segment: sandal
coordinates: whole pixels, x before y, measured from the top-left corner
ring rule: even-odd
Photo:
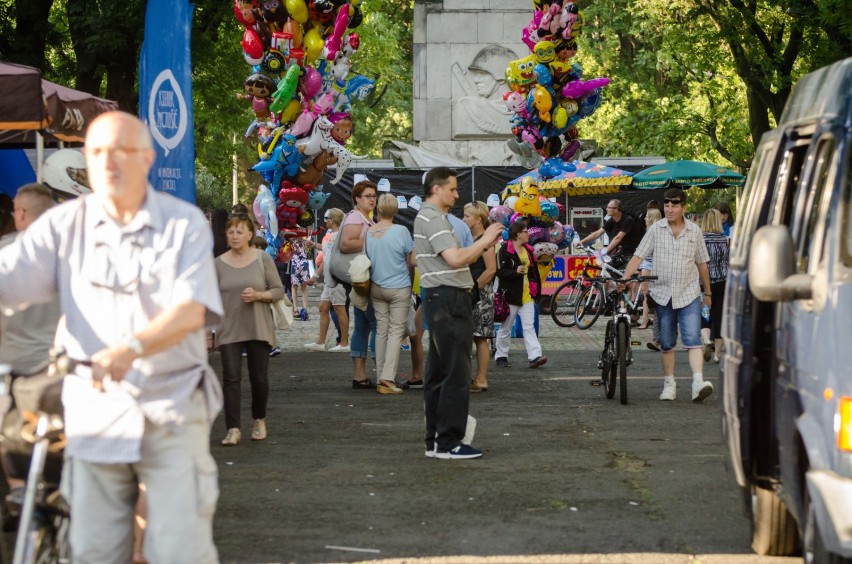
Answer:
[[[643,326],[641,324],[635,328],[642,330],[647,329],[653,326],[653,320],[648,320],[647,324]]]

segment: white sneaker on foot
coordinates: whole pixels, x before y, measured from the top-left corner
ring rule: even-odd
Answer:
[[[713,387],[712,383],[705,381],[693,381],[692,386],[692,401],[697,403],[703,401],[707,397],[713,392]]]
[[[265,440],[267,436],[266,428],[264,419],[256,419],[253,423],[251,438],[254,441],[258,441]]]
[[[241,432],[239,428],[230,428],[227,432],[226,437],[220,442],[224,446],[234,446],[240,443],[241,439]]]
[[[338,353],[346,353],[350,352],[350,348],[348,345],[346,346],[337,345],[327,350],[329,351],[327,352]]]
[[[710,341],[703,341],[703,357],[705,362],[709,362],[711,358],[712,354],[712,350],[711,349],[712,345]]]
[[[671,380],[664,380],[664,386],[659,398],[660,400],[665,401],[674,401],[676,398],[676,383],[673,379]]]
[[[315,342],[311,342],[304,345],[304,347],[308,349],[309,350],[319,352],[325,352],[326,349],[324,345]]]

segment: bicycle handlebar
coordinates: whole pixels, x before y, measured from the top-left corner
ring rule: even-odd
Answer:
[[[616,281],[623,284],[634,282],[641,282],[653,280],[657,280],[659,276],[642,276],[635,274],[629,278]]]

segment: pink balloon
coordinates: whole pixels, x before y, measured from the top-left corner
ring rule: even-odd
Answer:
[[[305,99],[312,99],[320,92],[322,85],[322,76],[315,68],[305,65],[305,74],[301,82],[301,91]]]

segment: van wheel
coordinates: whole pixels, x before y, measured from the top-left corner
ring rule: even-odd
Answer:
[[[828,552],[825,547],[822,540],[822,536],[815,516],[815,512],[806,488],[804,494],[806,519],[803,536],[803,557],[805,564],[850,564],[851,560],[842,557],[836,554]]]
[[[753,531],[752,548],[758,555],[779,556],[787,556],[795,554],[798,543],[798,534],[795,521],[783,502],[774,491],[752,485],[752,527]]]

